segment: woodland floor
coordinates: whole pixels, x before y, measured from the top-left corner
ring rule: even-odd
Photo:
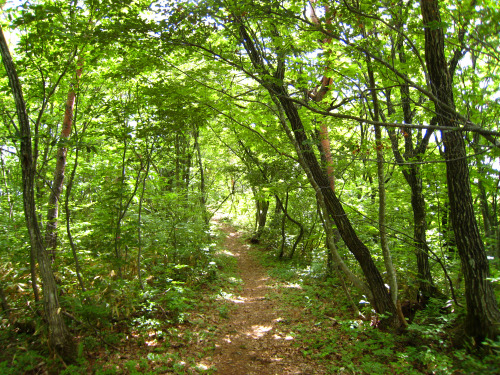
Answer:
[[[249,244],[243,233],[220,220],[218,227],[222,234],[211,275],[193,282],[162,283],[161,292],[166,295],[177,284],[180,291],[162,305],[162,300],[136,309],[109,324],[87,324],[79,337],[79,362],[74,365],[64,365],[56,359],[38,354],[30,346],[36,348],[38,340],[35,335],[31,344],[28,336],[6,336],[9,340],[0,341],[0,374],[53,375],[134,375],[185,374],[258,375],[387,374],[498,374],[499,362],[497,356],[492,355],[483,363],[461,351],[455,353],[442,327],[437,325],[420,326],[402,337],[371,328],[369,321],[356,320],[340,287],[331,281],[308,280],[306,274],[287,263],[271,261],[275,268],[261,265],[272,258],[266,249]]]
[[[127,336],[128,346],[122,341],[115,352],[97,353],[89,356],[98,358],[90,367],[94,369],[91,373],[136,374],[187,374],[258,375],[327,374],[326,370],[322,364],[316,363],[302,354],[303,348],[295,339],[292,327],[299,322],[306,326],[312,324],[305,308],[285,306],[280,296],[284,289],[280,283],[268,276],[266,268],[260,264],[256,256],[258,250],[244,240],[243,235],[228,224],[220,223],[219,228],[225,235],[220,254],[233,260],[234,268],[223,284],[215,288],[207,284],[205,292],[200,291],[200,305],[198,310],[189,312],[184,323],[172,327],[161,339],[155,332],[151,332],[149,340]]]

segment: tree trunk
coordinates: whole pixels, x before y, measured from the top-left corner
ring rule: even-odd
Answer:
[[[2,195],[6,196],[9,209],[9,213],[8,216],[11,221],[13,218],[13,203],[11,199],[11,197],[10,190],[8,186],[7,179],[8,172],[6,169],[2,151],[0,151],[0,159],[2,172],[2,176],[4,188],[6,190],[2,191]]]
[[[439,295],[439,292],[433,281],[429,261],[429,248],[427,242],[426,233],[427,227],[425,205],[425,200],[422,191],[422,181],[419,175],[413,172],[413,168],[408,172],[409,179],[406,181],[409,183],[411,191],[411,200],[414,222],[414,238],[416,249],[415,253],[417,261],[417,266],[419,282],[419,297],[421,294],[422,303],[427,305],[429,298]]]
[[[292,130],[297,144],[300,149],[298,151],[302,153],[305,162],[311,171],[312,177],[320,187],[326,187],[321,189],[325,202],[328,213],[333,219],[345,243],[360,265],[366,278],[373,296],[374,307],[377,312],[382,314],[387,313],[392,314],[388,321],[388,325],[399,326],[401,323],[396,313],[396,309],[386,288],[383,279],[372,258],[369,250],[360,240],[351,224],[349,219],[336,195],[330,188],[330,182],[325,175],[314,154],[307,139],[302,123],[296,108],[291,100],[289,100],[285,89],[280,87],[275,86],[271,92],[278,91],[278,99],[283,107],[292,127]]]
[[[64,142],[68,140],[70,136],[73,122],[73,116],[76,94],[74,85],[72,82],[67,97],[65,111],[60,138],[60,146],[57,151],[56,166],[52,186],[50,192],[48,204],[47,220],[45,232],[45,245],[53,261],[55,258],[55,254],[57,246],[57,222],[59,214],[59,201],[64,186],[65,170],[67,159],[67,148]],[[79,68],[76,72],[76,86],[82,73],[82,61],[78,59],[78,64]]]
[[[146,181],[149,173],[150,166],[151,154],[149,154],[146,166],[146,169],[144,177],[142,181],[142,188],[139,201],[138,212],[138,243],[137,264],[137,268],[138,278],[140,287],[144,292],[144,286],[142,281],[141,270],[142,245],[142,209],[144,198],[146,185]],[[151,151],[152,153],[153,145]]]
[[[311,184],[317,187],[316,192],[323,197],[327,214],[333,219],[345,243],[360,265],[367,281],[372,296],[373,306],[377,313],[388,315],[381,320],[380,327],[398,327],[402,324],[380,273],[375,264],[367,247],[361,242],[335,193],[330,188],[328,179],[317,160],[308,141],[300,118],[294,103],[289,99],[285,89],[271,84],[269,90],[275,101],[282,109],[292,127],[291,133],[284,123],[283,126],[295,146],[302,166],[306,170]]]
[[[429,248],[427,242],[426,232],[427,228],[425,199],[423,193],[422,179],[420,173],[420,167],[416,164],[412,165],[407,169],[406,163],[399,151],[395,131],[391,129],[389,132],[394,156],[399,166],[403,168],[403,175],[411,190],[411,204],[413,213],[415,252],[417,263],[417,274],[419,286],[418,297],[425,306],[430,297],[438,296],[440,293],[434,283],[430,269],[429,258]],[[422,160],[420,155],[415,155],[418,161]],[[414,152],[412,148],[410,158]]]
[[[279,215],[280,212],[284,212],[284,214],[288,220],[289,220],[297,226],[299,227],[299,233],[295,240],[293,247],[288,258],[292,259],[295,253],[297,247],[304,235],[304,228],[302,224],[296,220],[291,217],[287,210],[285,210],[281,201],[278,195],[276,194],[275,193],[276,202],[275,215]]]
[[[66,229],[74,261],[75,261],[75,269],[78,281],[81,289],[84,293],[86,290],[81,274],[81,270],[78,256],[76,246],[73,239],[70,226],[70,222],[71,214],[69,208],[69,199],[70,197],[74,179],[78,165],[78,157],[79,153],[78,148],[76,149],[74,165],[67,185],[65,197],[65,203],[66,225]]]
[[[377,166],[378,192],[379,198],[379,213],[378,221],[380,242],[389,283],[392,300],[397,309],[398,293],[397,275],[392,260],[392,256],[390,251],[387,237],[386,222],[386,194],[384,168],[384,160],[381,126],[374,125]],[[378,123],[380,115],[380,109],[375,87],[375,80],[370,58],[371,57],[367,56],[367,66],[370,90],[373,104],[373,118]]]
[[[492,286],[487,279],[490,275],[488,263],[475,215],[470,185],[467,157],[463,135],[457,131],[442,131],[442,137],[445,148],[445,153],[448,193],[450,204],[450,216],[460,257],[465,284],[465,294],[467,305],[467,312],[465,325],[466,333],[475,340],[477,346],[486,338],[495,339],[500,332],[499,324],[500,320],[500,313]],[[438,0],[422,0],[421,9],[425,31],[425,59],[431,83],[432,91],[436,98],[435,105],[439,126],[456,127],[458,119],[454,111],[453,86],[452,78],[448,69],[444,51],[444,33],[440,26],[441,22]]]
[[[408,128],[404,134],[404,144],[405,150],[402,156],[399,150],[399,142],[394,128],[386,128],[390,138],[393,154],[397,163],[401,168],[404,177],[411,189],[411,201],[413,216],[415,254],[417,262],[417,274],[419,286],[417,297],[425,306],[431,296],[437,296],[441,294],[434,284],[429,263],[429,249],[426,236],[427,225],[426,218],[426,208],[419,163],[422,159],[422,155],[426,152],[430,138],[433,133],[433,129],[428,129],[423,138],[420,131],[414,132]],[[402,83],[399,88],[403,113],[404,124],[412,124],[415,113],[411,107],[411,97],[408,83]],[[399,61],[403,64],[407,64],[402,28],[403,28],[402,11],[404,5],[401,0],[399,4],[400,12],[400,21],[396,27],[398,32],[394,53],[398,53]],[[386,95],[388,106],[388,114],[392,116],[395,112],[391,99],[391,88],[387,88]],[[417,136],[415,145],[414,136],[416,132]]]
[[[194,135],[194,145],[196,152],[196,156],[199,169],[200,179],[200,184],[199,189],[201,209],[202,209],[205,223],[208,224],[209,220],[209,216],[206,207],[206,198],[205,177],[202,156],[199,141],[199,127],[195,126],[194,132],[193,137]]]
[[[0,304],[2,308],[2,310],[7,318],[11,317],[10,316],[10,308],[5,295],[3,285],[0,281]]]
[[[30,125],[21,86],[1,26],[0,29],[0,50],[4,66],[8,76],[10,86],[14,97],[19,124],[21,143],[19,159],[20,158],[22,168],[23,200],[25,218],[32,248],[35,249],[39,265],[43,289],[43,297],[45,316],[49,329],[49,344],[66,362],[73,362],[76,357],[76,347],[73,340],[68,331],[61,314],[58,298],[58,293],[50,262],[45,250],[36,215],[34,189],[34,182],[35,172],[33,160]]]
[[[254,235],[252,237],[252,242],[259,242],[261,236],[265,228],[267,220],[267,214],[270,202],[269,201],[256,198],[256,224],[257,228]]]
[[[286,241],[286,234],[285,230],[286,226],[286,221],[288,206],[289,197],[289,193],[287,190],[286,194],[285,205],[284,203],[283,212],[281,226],[281,235],[282,239],[280,251],[278,256],[281,260],[284,256],[285,247]]]

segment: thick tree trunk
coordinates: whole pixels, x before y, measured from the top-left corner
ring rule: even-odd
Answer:
[[[466,333],[479,344],[486,338],[495,339],[500,332],[500,313],[492,286],[487,279],[490,275],[488,262],[475,216],[471,191],[465,144],[463,136],[459,131],[442,131],[442,137],[445,148],[445,155],[447,174],[448,193],[450,204],[450,216],[461,261],[465,284],[465,294],[467,305],[467,312],[465,325]],[[448,70],[444,52],[444,34],[442,28],[438,26],[441,22],[438,0],[422,0],[421,9],[425,31],[425,59],[431,83],[432,92],[436,97],[435,105],[439,126],[455,127],[458,122],[457,117],[454,113],[453,84],[451,76]]]
[[[59,201],[64,186],[65,170],[67,159],[67,148],[63,143],[70,137],[73,121],[73,116],[76,94],[73,84],[71,84],[67,97],[65,111],[60,138],[61,145],[58,149],[57,153],[56,164],[53,181],[49,197],[48,205],[47,220],[45,232],[45,245],[47,250],[51,255],[53,261],[54,259],[57,246],[57,222],[59,214]],[[79,68],[76,72],[76,82],[81,77],[82,71],[82,60],[78,61]]]
[[[60,311],[57,288],[51,267],[50,261],[46,253],[38,223],[35,207],[34,184],[35,171],[33,160],[30,124],[20,83],[1,26],[0,28],[0,50],[16,105],[21,140],[20,157],[22,169],[23,201],[26,223],[32,248],[35,249],[39,265],[43,288],[43,298],[45,315],[49,329],[49,344],[66,362],[74,362],[76,355],[76,347],[66,327]]]

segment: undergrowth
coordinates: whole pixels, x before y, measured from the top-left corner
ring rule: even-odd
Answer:
[[[278,260],[273,253],[260,250],[253,255],[269,268],[270,275],[280,282],[273,297],[278,299],[295,335],[297,344],[301,347],[303,355],[316,361],[324,361],[331,374],[478,374],[498,374],[500,367],[500,342],[486,342],[481,354],[465,348],[457,348],[453,341],[454,331],[459,324],[462,316],[458,313],[442,312],[442,304],[438,301],[431,301],[426,309],[418,312],[412,324],[402,333],[384,332],[372,326],[369,319],[361,319],[356,315],[337,278],[301,265],[296,262]],[[370,307],[365,304],[358,307],[368,315],[371,311]],[[357,295],[359,301],[364,297]]]
[[[217,329],[217,322],[228,317],[228,305],[219,299],[222,290],[239,287],[235,276],[236,262],[234,256],[218,250],[224,234],[215,231],[212,243],[197,266],[169,262],[152,264],[142,290],[136,279],[132,280],[95,276],[92,290],[82,293],[63,296],[61,303],[71,331],[78,339],[78,357],[76,363],[66,364],[47,350],[45,323],[41,317],[33,314],[31,309],[41,309],[41,306],[21,305],[11,313],[9,319],[1,316],[0,325],[0,375],[31,374],[83,374],[92,373],[98,375],[122,374],[126,375],[143,374],[183,374],[187,373],[210,374],[215,370],[202,364],[202,358],[214,349],[213,338]]]

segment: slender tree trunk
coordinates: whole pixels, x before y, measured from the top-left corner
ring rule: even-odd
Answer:
[[[125,188],[126,166],[125,164],[126,160],[126,154],[128,146],[127,139],[124,139],[124,148],[122,158],[121,172],[120,181],[120,195],[119,206],[117,214],[117,219],[115,231],[114,242],[115,256],[117,264],[117,269],[119,278],[122,279],[123,277],[122,271],[121,242],[121,223],[123,208],[124,192]]]
[[[422,191],[422,181],[419,175],[413,172],[413,168],[409,173],[409,183],[412,194],[411,200],[414,222],[414,237],[416,249],[415,253],[417,261],[417,266],[419,282],[419,291],[424,305],[428,303],[429,298],[438,296],[440,293],[434,283],[431,272],[429,260],[429,249],[426,234],[427,227],[425,207],[425,200]]]
[[[282,113],[281,121],[285,132],[295,148],[302,167],[305,171],[311,184],[315,190],[317,195],[324,202],[325,216],[329,215],[334,220],[345,243],[358,262],[368,283],[371,299],[374,309],[378,313],[387,315],[381,320],[380,327],[399,327],[402,323],[381,276],[371,257],[369,250],[360,240],[350,222],[339,200],[331,189],[327,178],[320,166],[305,135],[304,129],[296,108],[291,100],[287,100],[286,89],[274,86],[269,89],[271,96]],[[289,129],[285,121],[285,114],[293,129]]]
[[[404,144],[405,150],[402,156],[399,150],[399,144],[395,129],[387,129],[391,143],[392,150],[396,161],[400,167],[404,177],[411,189],[411,202],[413,214],[415,251],[417,263],[417,274],[419,286],[417,297],[425,306],[430,298],[441,294],[434,283],[429,262],[429,248],[427,242],[426,232],[427,228],[425,199],[423,193],[422,180],[419,163],[422,159],[422,155],[426,152],[429,140],[433,132],[432,129],[428,129],[424,137],[417,131],[417,142],[416,146],[413,138],[415,133],[411,130],[404,134]],[[411,124],[415,113],[411,108],[411,99],[409,85],[403,82],[399,87],[404,123]],[[402,65],[407,63],[402,29],[403,25],[402,15],[404,4],[401,0],[399,5],[399,22],[396,27],[399,32],[394,53],[394,60],[396,52]],[[395,113],[394,107],[391,100],[391,89],[387,89],[388,112],[390,116]],[[408,167],[406,162],[417,161]]]
[[[289,256],[289,259],[292,259],[296,250],[297,247],[304,235],[304,228],[302,224],[296,220],[291,217],[288,212],[284,208],[282,203],[279,197],[275,193],[276,202],[275,215],[278,215],[280,211],[285,213],[284,214],[288,219],[289,220],[297,226],[299,227],[299,233],[295,241]]]
[[[252,241],[257,242],[259,241],[262,234],[265,228],[267,220],[267,215],[270,202],[256,197],[256,226],[257,228],[252,238]]]
[[[0,27],[0,50],[4,66],[8,76],[10,86],[15,100],[21,140],[20,157],[22,169],[23,201],[26,223],[32,248],[35,249],[39,265],[43,288],[43,297],[45,316],[49,329],[49,344],[66,362],[73,362],[76,357],[76,347],[72,338],[68,331],[60,311],[57,288],[49,259],[45,250],[41,233],[39,227],[35,207],[34,184],[35,171],[33,160],[30,124],[20,83],[1,26]]]
[[[392,260],[392,256],[389,247],[386,228],[386,192],[385,185],[384,162],[383,147],[381,130],[381,126],[374,126],[375,139],[377,163],[378,193],[379,197],[379,216],[378,220],[380,241],[385,265],[388,276],[392,301],[397,308],[398,294],[398,288],[396,272]],[[370,58],[371,57],[367,56],[367,68],[368,72],[370,89],[373,105],[373,117],[374,121],[379,122],[380,112],[378,99],[375,88],[375,80]]]
[[[60,145],[57,152],[56,165],[53,182],[50,192],[48,206],[47,219],[45,233],[45,245],[51,256],[54,261],[57,245],[57,222],[59,214],[59,201],[64,186],[65,170],[67,159],[67,148],[64,143],[69,139],[71,132],[73,121],[73,115],[76,96],[75,88],[82,73],[82,66],[83,62],[80,58],[77,63],[79,67],[76,72],[75,84],[71,83],[66,102],[65,111],[60,138]]]
[[[5,189],[1,194],[6,196],[9,209],[9,213],[8,216],[11,221],[13,218],[13,203],[11,199],[10,189],[9,189],[7,181],[7,176],[8,172],[6,169],[2,151],[0,151],[0,157],[2,173],[3,184]]]
[[[74,165],[67,185],[65,197],[65,203],[66,225],[66,229],[74,261],[75,261],[75,269],[78,281],[81,289],[84,293],[86,290],[81,274],[81,269],[77,252],[76,246],[73,240],[71,229],[70,225],[71,213],[69,209],[69,199],[70,197],[74,179],[78,165],[78,158],[79,152],[78,148],[76,149]]]
[[[142,207],[145,193],[146,183],[147,178],[149,173],[150,163],[150,159],[151,155],[148,155],[147,165],[146,166],[146,170],[144,178],[142,182],[142,189],[139,201],[138,214],[138,243],[137,266],[137,270],[139,283],[141,290],[144,290],[144,286],[142,281],[141,270],[142,245]]]
[[[199,129],[196,125],[194,132],[194,145],[196,152],[196,156],[198,164],[200,176],[200,202],[202,207],[205,223],[209,223],[209,217],[208,213],[206,209],[206,198],[205,177],[202,156],[199,141]]]
[[[37,274],[36,270],[37,270],[36,264],[37,266],[36,255],[36,250],[32,245],[30,248],[30,272],[32,288],[34,296],[34,300],[37,304],[40,300],[39,290],[38,286]]]
[[[119,278],[123,278],[122,266],[123,258],[122,260],[121,241],[121,227],[122,221],[128,210],[129,206],[136,194],[138,189],[141,184],[141,172],[144,166],[141,162],[134,185],[134,190],[125,202],[125,185],[126,171],[125,167],[127,146],[127,142],[125,140],[124,151],[122,157],[122,171],[121,178],[120,199],[115,230],[115,254],[118,267],[117,269]],[[125,260],[127,256],[127,245],[126,247]],[[150,158],[148,154],[148,166],[150,162]],[[143,178],[147,178],[147,175]],[[149,173],[149,166],[148,171]]]
[[[0,304],[2,308],[2,310],[9,319],[10,316],[10,308],[5,295],[3,285],[0,281]]]
[[[486,338],[495,339],[500,332],[500,313],[495,295],[491,283],[487,280],[490,276],[488,261],[486,255],[475,216],[473,204],[464,138],[460,131],[442,131],[442,137],[445,148],[448,193],[450,204],[450,216],[461,261],[465,284],[465,294],[467,305],[467,312],[465,325],[466,333],[475,340],[478,345]],[[432,92],[436,97],[435,105],[439,126],[455,127],[458,122],[458,118],[454,113],[453,82],[447,66],[444,50],[444,33],[441,27],[441,21],[438,0],[422,0],[421,9],[425,31],[425,59],[431,83]]]
[[[269,74],[262,57],[253,40],[240,17],[234,17],[239,26],[240,37],[255,69],[272,78],[261,81],[262,85],[267,89],[271,97],[280,110],[285,114],[290,125],[295,147],[302,160],[302,164],[309,168],[311,177],[321,190],[324,197],[328,214],[332,217],[345,243],[360,265],[373,295],[374,308],[378,313],[388,315],[380,321],[380,327],[400,327],[403,323],[398,315],[389,293],[385,287],[384,281],[372,258],[369,250],[357,235],[343,207],[335,193],[331,190],[328,178],[320,166],[308,139],[301,119],[296,106],[288,93],[283,81],[285,73],[284,60],[278,59],[276,72]],[[283,128],[289,134],[288,124],[284,123]]]
[[[288,191],[287,190],[286,195],[285,204],[283,208],[283,213],[281,225],[281,231],[282,241],[280,251],[278,256],[281,260],[284,256],[284,252],[286,240],[286,234],[285,230],[288,205],[289,195]]]
[[[388,320],[389,325],[399,326],[400,322],[396,314],[396,309],[388,292],[385,287],[384,281],[371,256],[369,249],[360,240],[350,222],[340,202],[335,194],[330,188],[328,179],[323,172],[314,154],[307,141],[301,120],[293,103],[286,100],[286,94],[282,89],[278,96],[280,102],[288,116],[299,150],[302,154],[305,162],[311,171],[312,176],[318,185],[328,187],[320,190],[324,197],[328,214],[333,218],[342,237],[344,242],[355,257],[360,265],[367,280],[373,295],[374,307],[377,312],[394,314]]]

